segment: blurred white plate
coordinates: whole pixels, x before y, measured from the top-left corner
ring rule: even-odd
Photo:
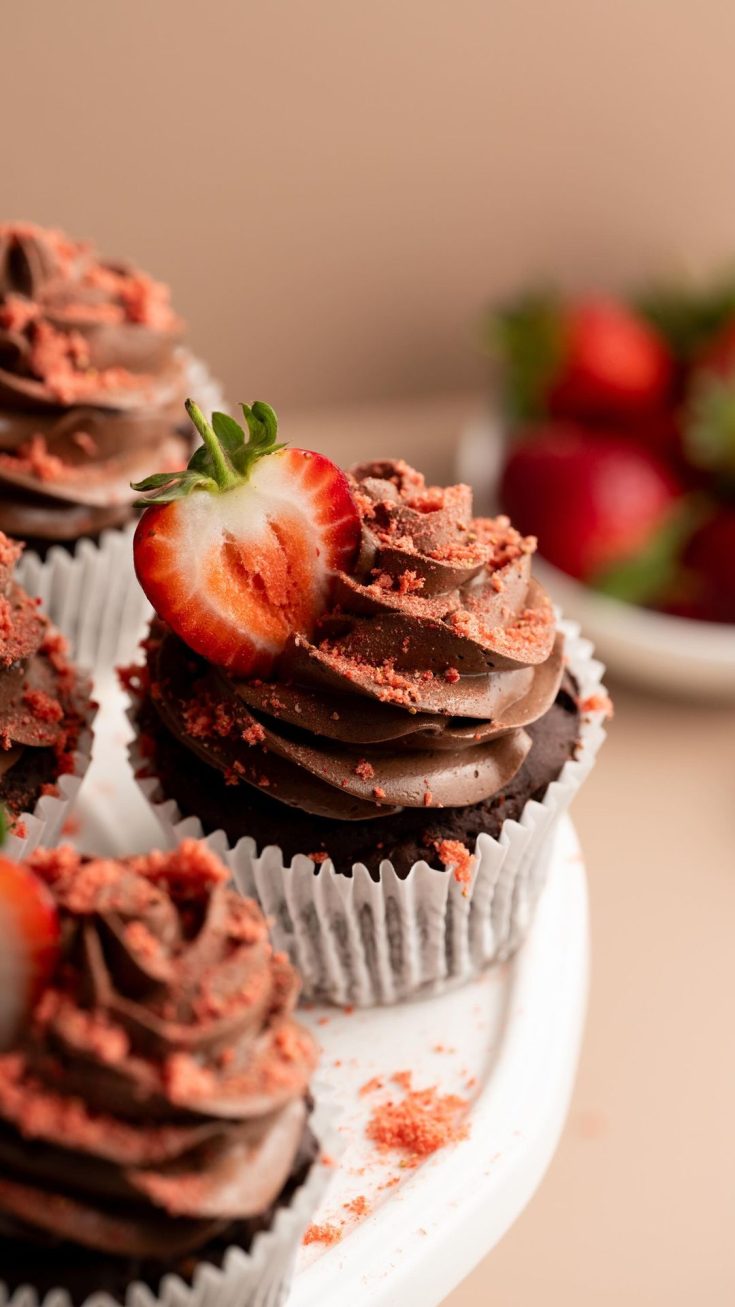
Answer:
[[[654,612],[599,594],[555,568],[537,555],[534,560],[535,574],[567,616],[579,621],[584,635],[594,642],[596,653],[613,674],[647,688],[711,700],[735,700],[735,626],[693,621]],[[457,457],[458,478],[474,487],[478,512],[494,512],[496,488],[502,465],[501,429],[490,413],[479,413],[460,436]]]

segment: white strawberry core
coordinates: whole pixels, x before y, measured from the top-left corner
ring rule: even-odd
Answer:
[[[196,494],[186,501],[187,529],[185,539],[191,546],[179,563],[190,580],[192,597],[210,602],[216,612],[226,608],[235,621],[241,620],[243,630],[264,650],[278,652],[290,631],[306,630],[312,615],[322,607],[329,573],[324,560],[323,524],[319,521],[320,506],[300,483],[291,459],[286,465],[278,454],[257,463],[247,484],[220,495]]]

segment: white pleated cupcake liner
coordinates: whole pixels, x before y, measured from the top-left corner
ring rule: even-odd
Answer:
[[[483,832],[477,837],[469,885],[459,884],[451,871],[441,871],[417,861],[403,878],[388,859],[381,862],[377,882],[362,863],[354,864],[351,876],[338,874],[330,860],[320,865],[301,853],[287,863],[279,846],[269,846],[259,852],[253,838],[243,836],[233,847],[222,830],[209,835],[206,842],[227,862],[242,893],[257,900],[271,920],[275,947],[286,952],[302,976],[304,997],[341,1005],[374,1006],[437,993],[472,978],[488,965],[510,958],[527,934],[546,877],[557,824],[589,772],[605,734],[603,706],[580,713],[580,738],[574,759],[568,760],[541,800],[528,800],[518,820],[505,820],[497,839]],[[577,683],[580,703],[603,701],[602,665],[594,659],[591,643],[580,637],[577,624],[562,621],[567,663]],[[172,847],[187,837],[204,838],[203,827],[195,814],[183,817],[175,802],[165,798],[158,779],[150,776],[137,780]],[[129,749],[135,774],[151,765],[140,756],[135,737]]]
[[[297,1252],[304,1234],[320,1203],[334,1169],[321,1159],[335,1159],[342,1150],[343,1144],[337,1130],[338,1111],[326,1092],[322,1095],[317,1086],[318,1097],[309,1123],[318,1145],[317,1155],[303,1183],[286,1205],[278,1209],[270,1228],[257,1234],[248,1252],[235,1244],[227,1250],[219,1266],[203,1260],[197,1267],[190,1284],[175,1273],[163,1276],[157,1293],[141,1282],[132,1282],[122,1300],[101,1289],[89,1295],[80,1307],[244,1307],[280,1307],[287,1297]],[[40,1296],[31,1286],[22,1286],[10,1294],[0,1278],[0,1307],[73,1307],[73,1298],[62,1285]]]
[[[8,832],[2,847],[2,855],[14,861],[22,861],[38,847],[54,848],[64,836],[64,824],[70,815],[91,760],[93,741],[93,723],[98,706],[90,699],[76,750],[73,754],[73,770],[60,776],[54,783],[58,791],[57,795],[43,795],[37,800],[33,812],[22,812],[15,821],[26,834]],[[82,689],[91,694],[92,682],[88,674],[77,669]]]
[[[68,640],[73,657],[96,676],[131,658],[153,613],[134,573],[132,543],[136,523],[132,522],[124,526],[103,531],[97,540],[81,539],[71,551],[57,545],[52,546],[44,559],[32,550],[25,550],[16,568],[16,581],[31,595],[40,599],[46,614]],[[205,412],[224,407],[221,388],[200,360],[191,357],[188,364],[188,384],[190,391]]]

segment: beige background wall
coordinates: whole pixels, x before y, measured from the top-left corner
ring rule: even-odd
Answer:
[[[89,233],[110,253],[130,254],[172,283],[196,345],[210,356],[234,394],[292,405],[451,387],[480,375],[468,346],[469,323],[488,294],[506,290],[531,270],[562,269],[579,278],[601,272],[612,282],[671,260],[701,267],[735,249],[735,167],[731,132],[735,111],[735,8],[730,0],[227,0],[4,0],[1,35],[3,121],[0,136],[0,210]]]

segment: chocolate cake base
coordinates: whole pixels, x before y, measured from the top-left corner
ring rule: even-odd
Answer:
[[[458,840],[471,847],[481,831],[497,838],[505,819],[518,819],[528,799],[541,799],[549,784],[557,778],[565,762],[574,756],[579,734],[579,714],[573,681],[567,675],[551,709],[526,729],[534,741],[522,767],[505,788],[486,800],[464,807],[427,810],[407,808],[396,814],[353,822],[330,820],[283,804],[245,784],[228,786],[220,772],[206,765],[167,731],[150,700],[144,700],[139,711],[139,723],[151,752],[150,763],[166,799],[174,799],[183,816],[197,815],[206,834],[223,828],[231,845],[243,836],[252,836],[259,849],[279,845],[287,862],[297,854],[327,853],[340,874],[350,875],[353,863],[363,862],[377,881],[381,859],[390,859],[401,877],[406,875],[415,861],[423,859],[443,871],[437,862],[436,843],[445,839]]]
[[[13,816],[17,817],[23,812],[32,813],[45,785],[56,784],[59,774],[59,765],[54,750],[50,748],[26,748],[16,763],[0,779],[0,804]]]
[[[116,1257],[67,1242],[39,1244],[29,1236],[28,1243],[0,1236],[0,1282],[4,1282],[10,1293],[25,1285],[33,1286],[40,1298],[55,1288],[66,1289],[76,1307],[97,1290],[107,1292],[124,1303],[128,1287],[135,1281],[141,1281],[157,1294],[162,1276],[174,1273],[190,1284],[198,1266],[204,1262],[220,1267],[228,1249],[234,1245],[247,1251],[256,1235],[271,1226],[278,1208],[288,1205],[295,1192],[304,1182],[317,1156],[318,1144],[311,1130],[307,1127],[291,1176],[275,1203],[261,1217],[229,1223],[215,1239],[177,1263],[167,1261],[163,1249],[161,1260],[154,1263],[133,1258]]]

